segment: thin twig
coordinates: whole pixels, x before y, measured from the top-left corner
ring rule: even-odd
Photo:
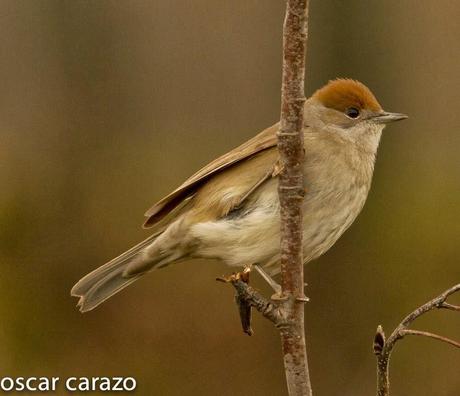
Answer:
[[[414,335],[423,336],[444,342],[456,347],[460,348],[460,343],[440,335],[428,332],[417,330],[413,330],[408,328],[417,318],[430,311],[437,309],[446,309],[456,311],[460,311],[460,307],[446,302],[447,298],[460,290],[460,284],[457,284],[430,301],[416,309],[406,316],[386,340],[382,326],[378,326],[376,334],[374,338],[374,352],[377,358],[377,396],[389,396],[389,363],[392,351],[397,341],[408,335]]]
[[[447,298],[451,295],[455,293],[460,290],[460,283],[451,288],[442,293],[442,294],[423,305],[412,312],[404,318],[399,327],[407,327],[416,319],[425,313],[434,309],[441,308],[447,308],[446,303]],[[391,336],[388,341],[390,343]]]
[[[400,331],[402,336],[409,335],[415,335],[422,336],[435,339],[449,344],[455,347],[460,348],[460,342],[455,341],[449,338],[442,336],[429,332],[417,330],[409,329],[408,329]]]
[[[440,307],[441,308],[443,308],[456,311],[460,311],[460,306],[455,305],[447,303],[442,303]]]

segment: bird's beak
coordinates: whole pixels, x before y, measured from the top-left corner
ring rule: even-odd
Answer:
[[[399,113],[382,112],[377,114],[373,117],[373,121],[377,123],[382,123],[384,124],[388,123],[405,119],[409,118],[408,117],[407,115]]]

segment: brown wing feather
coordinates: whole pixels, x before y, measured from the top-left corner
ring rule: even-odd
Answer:
[[[194,194],[197,189],[210,177],[215,174],[242,160],[269,148],[276,146],[277,142],[276,132],[279,126],[275,124],[260,133],[251,139],[234,149],[211,162],[189,178],[184,183],[171,193],[162,199],[149,209],[144,215],[148,218],[144,225],[145,229],[151,227],[165,216],[185,199]]]

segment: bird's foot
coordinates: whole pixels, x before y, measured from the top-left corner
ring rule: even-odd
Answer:
[[[272,300],[279,301],[285,300],[287,297],[282,294],[282,290],[281,285],[278,284],[262,267],[256,264],[254,266],[259,273],[262,277],[272,288],[275,292],[271,297]],[[308,302],[309,298],[305,296],[297,298],[297,300],[304,302]],[[307,286],[307,284],[304,285]]]
[[[230,275],[224,275],[220,277],[217,277],[216,280],[222,282],[227,283],[231,283],[240,280],[246,283],[249,283],[249,276],[251,271],[251,267],[249,266],[245,266],[242,271],[238,272],[235,272]]]
[[[260,266],[256,264],[254,266],[255,268],[259,273],[262,277],[270,286],[275,292],[271,297],[272,300],[284,300],[285,298],[282,294],[282,289],[280,285]]]

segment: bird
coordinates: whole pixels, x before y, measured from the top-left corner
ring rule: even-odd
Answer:
[[[209,163],[147,211],[144,227],[152,229],[152,234],[142,242],[83,277],[72,288],[71,295],[79,298],[78,305],[81,312],[89,311],[146,274],[174,263],[193,258],[218,259],[231,266],[257,265],[270,277],[279,273],[280,208],[277,185],[281,166],[277,145],[278,122],[239,146]],[[372,92],[361,82],[346,78],[339,78],[330,81],[304,102],[303,130],[305,158],[303,168],[305,193],[302,204],[303,212],[303,261],[307,263],[317,258],[327,251],[351,225],[363,208],[371,186],[377,151],[383,130],[386,124],[407,118],[405,114],[385,112]]]

